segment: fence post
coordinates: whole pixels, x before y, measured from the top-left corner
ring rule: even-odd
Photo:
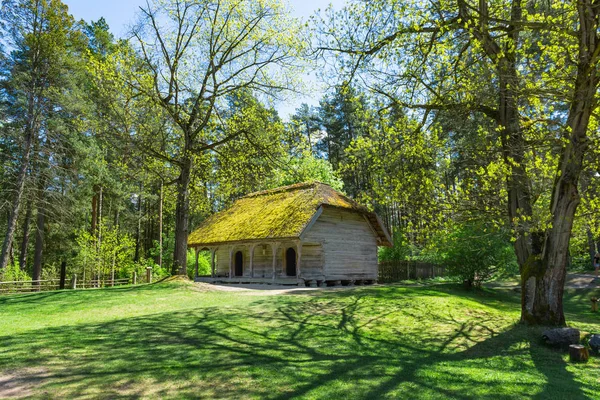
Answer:
[[[146,270],[146,277],[147,283],[151,283],[152,281],[152,267],[147,267]]]
[[[76,289],[77,279],[77,274],[73,274],[71,282],[71,289]]]
[[[60,278],[59,285],[59,289],[65,289],[66,273],[66,262],[64,259],[61,263],[60,272]]]
[[[133,275],[132,280],[133,285],[136,285],[137,283],[137,275],[136,271],[133,271]]]

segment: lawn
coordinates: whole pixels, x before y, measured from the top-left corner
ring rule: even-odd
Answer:
[[[209,291],[188,282],[174,281],[140,286],[81,291],[63,291],[0,297],[0,395],[33,398],[139,398],[310,398],[333,399],[421,398],[492,399],[512,398],[571,399],[600,397],[600,360],[595,358],[586,364],[570,364],[565,353],[546,349],[539,342],[540,330],[518,325],[518,295],[508,291],[467,292],[454,285],[364,287],[339,291],[326,290],[300,294],[267,295],[260,293]],[[590,291],[568,291],[565,301],[570,324],[587,332],[600,332],[600,316],[588,312]]]

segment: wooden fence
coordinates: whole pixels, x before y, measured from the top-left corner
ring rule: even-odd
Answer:
[[[445,267],[429,263],[412,261],[384,261],[379,263],[379,275],[378,282],[383,283],[399,282],[404,280],[425,279],[439,277],[445,275]]]
[[[151,267],[146,272],[145,276],[140,277],[134,272],[131,278],[112,279],[109,277],[104,278],[96,276],[90,280],[78,280],[77,275],[73,275],[69,281],[58,279],[39,280],[17,281],[10,281],[0,282],[0,295],[5,294],[24,293],[31,292],[48,291],[62,289],[85,289],[118,286],[131,284],[148,283],[152,283]]]

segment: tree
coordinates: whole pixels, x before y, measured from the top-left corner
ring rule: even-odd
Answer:
[[[321,138],[321,120],[319,114],[319,110],[315,107],[302,103],[300,107],[296,109],[295,114],[291,116],[289,125],[294,141],[302,143],[304,136],[307,142],[308,148],[312,151],[316,150],[316,146]]]
[[[58,0],[5,0],[2,4],[1,18],[3,22],[2,29],[2,37],[7,47],[12,50],[2,66],[2,90],[11,105],[8,112],[10,124],[18,136],[21,152],[15,180],[13,197],[0,259],[0,270],[6,266],[9,258],[9,250],[12,246],[28,173],[30,171],[32,154],[40,149],[40,141],[48,137],[48,126],[44,123],[56,103],[56,93],[66,72],[67,60],[66,54],[73,19],[67,12],[67,7]]]
[[[333,95],[325,95],[319,106],[320,119],[325,135],[316,147],[322,153],[326,154],[328,159],[335,171],[339,173],[344,182],[344,186],[349,195],[356,196],[362,189],[366,189],[365,182],[362,175],[366,169],[359,170],[344,168],[348,161],[346,150],[354,140],[369,135],[369,124],[373,118],[365,94],[361,92],[352,86],[343,84],[336,87]]]
[[[448,269],[449,275],[459,278],[469,286],[480,287],[483,282],[503,271],[510,270],[510,266],[515,264],[515,256],[510,247],[509,236],[506,232],[496,230],[489,222],[470,221],[453,227],[438,244],[443,255],[442,262]]]
[[[146,148],[150,154],[163,160],[178,168],[175,228],[174,273],[186,274],[187,239],[189,222],[190,182],[194,165],[194,156],[213,150],[243,134],[243,131],[228,131],[224,136],[222,131],[211,129],[211,124],[218,123],[220,106],[225,98],[241,89],[270,94],[293,88],[290,65],[299,53],[296,38],[299,32],[299,23],[288,17],[286,8],[277,1],[245,2],[229,0],[172,0],[158,1],[141,8],[140,22],[133,31],[136,49],[142,61],[143,75],[138,68],[126,77],[133,90],[151,104],[161,108],[169,116],[171,133],[177,142],[176,151],[172,153],[150,146]]]
[[[343,55],[336,65],[345,67],[351,77],[359,75],[370,89],[400,105],[423,115],[445,110],[466,110],[484,115],[494,123],[506,175],[507,216],[515,236],[515,251],[521,271],[522,301],[521,321],[525,323],[559,325],[565,324],[562,302],[570,236],[579,199],[578,184],[588,143],[589,132],[597,126],[592,116],[596,108],[598,52],[598,4],[589,0],[569,4],[557,1],[525,4],[520,0],[494,2],[458,0],[454,2],[433,1],[425,5],[400,2],[357,2],[323,22],[321,29],[321,50]],[[540,196],[533,196],[537,183],[531,176],[532,166],[536,166],[545,174],[552,176],[553,184],[545,185]],[[552,151],[543,151],[546,145]]]

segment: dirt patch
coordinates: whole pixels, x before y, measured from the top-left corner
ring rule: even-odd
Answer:
[[[565,285],[565,289],[589,289],[600,288],[600,279],[596,278],[594,274],[580,274],[570,273],[566,275]],[[516,280],[509,280],[505,281],[495,281],[484,284],[487,287],[499,289],[520,289],[520,283]]]
[[[596,278],[596,276],[592,274],[567,274],[565,286],[567,288],[573,289],[590,288],[600,288],[600,279]]]
[[[27,398],[32,396],[35,388],[39,386],[42,382],[48,378],[48,373],[45,369],[39,368],[27,368],[22,370],[0,372],[0,399],[17,398]]]
[[[288,294],[293,294],[314,293],[317,291],[329,291],[352,290],[360,287],[361,286],[339,287],[322,287],[316,288],[302,287],[298,287],[282,285],[254,284],[221,284],[195,283],[196,290],[203,291],[237,292],[241,294],[262,296]]]

